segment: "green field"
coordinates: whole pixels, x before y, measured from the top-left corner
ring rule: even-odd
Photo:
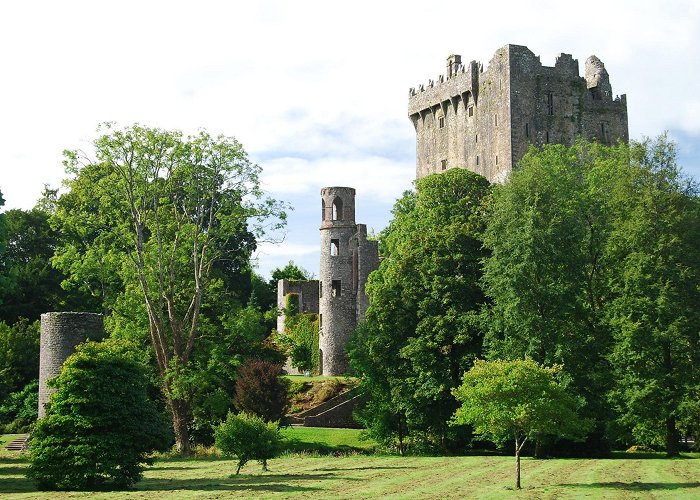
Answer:
[[[0,450],[0,499],[132,498],[273,498],[302,497],[327,498],[469,498],[700,498],[700,455],[671,460],[652,454],[641,455],[621,454],[607,460],[577,459],[523,460],[523,491],[512,490],[514,462],[512,457],[488,456],[448,457],[407,457],[364,455],[352,451],[338,456],[313,454],[319,443],[334,451],[367,447],[373,444],[358,440],[358,431],[303,428],[285,429],[285,436],[303,447],[304,442],[312,454],[291,454],[269,461],[270,472],[263,472],[255,461],[243,467],[241,476],[233,476],[235,461],[219,459],[162,459],[146,470],[144,479],[129,492],[43,493],[35,491],[33,483],[24,477],[27,464],[26,455]]]

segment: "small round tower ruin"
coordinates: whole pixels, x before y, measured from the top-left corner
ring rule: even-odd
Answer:
[[[74,352],[77,345],[87,340],[101,340],[104,335],[104,326],[102,314],[78,312],[49,312],[41,315],[40,345],[39,392],[38,417],[42,418],[45,414],[45,406],[53,390],[48,388],[46,384],[48,380],[58,375],[66,359]]]
[[[321,248],[319,286],[319,326],[320,370],[323,375],[337,375],[345,373],[348,367],[345,346],[356,324],[356,312],[357,278],[352,271],[358,267],[353,265],[353,258],[357,259],[357,254],[352,251],[353,238],[358,230],[355,221],[355,189],[347,187],[326,187],[321,190],[322,218],[320,230]]]

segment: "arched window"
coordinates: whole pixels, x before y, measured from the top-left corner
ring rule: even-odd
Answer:
[[[343,206],[342,199],[338,198],[335,198],[333,202],[333,212],[332,217],[334,221],[337,220],[342,220],[343,218]]]
[[[325,221],[326,219],[326,212],[325,201],[326,200],[322,199],[322,221]]]

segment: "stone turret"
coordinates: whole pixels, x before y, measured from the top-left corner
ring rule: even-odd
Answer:
[[[53,390],[48,388],[46,384],[48,380],[59,375],[63,364],[70,355],[74,352],[77,345],[87,340],[101,340],[104,334],[103,318],[102,314],[74,312],[49,312],[41,315],[40,339],[39,390],[38,418],[42,418],[45,414],[45,406]]]
[[[609,79],[609,75],[602,61],[593,54],[585,61],[585,78],[587,87],[595,100],[612,101],[612,88]]]
[[[366,226],[355,222],[355,189],[347,187],[326,187],[321,190],[322,217],[320,230],[321,248],[319,286],[319,331],[320,365],[321,373],[325,375],[337,375],[345,373],[348,368],[346,353],[347,342],[353,330],[364,317],[368,304],[365,292],[365,283],[370,272],[377,268],[379,262],[377,241],[368,240]]]

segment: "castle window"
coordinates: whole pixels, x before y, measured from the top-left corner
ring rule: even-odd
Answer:
[[[545,142],[548,143],[550,142],[549,134],[548,130],[545,134]]]
[[[475,137],[475,143],[478,143],[478,134],[476,134]]]
[[[479,157],[477,154],[476,159],[476,165],[479,166]]]
[[[445,124],[445,118],[444,116],[440,116],[438,119],[439,128],[444,128]]]
[[[338,256],[339,254],[339,239],[331,239],[330,250],[330,255],[333,256]]]
[[[334,221],[337,220],[341,220],[343,217],[343,206],[342,199],[338,198],[335,198],[333,202],[333,212],[332,216]]]
[[[322,221],[325,221],[326,219],[326,212],[325,201],[326,200],[322,199]]]
[[[553,97],[553,93],[551,92],[547,92],[547,112],[550,116],[554,115]]]
[[[322,298],[323,296],[323,282],[321,281],[319,281],[319,298]]]
[[[319,330],[321,330],[323,325],[322,318],[322,314],[319,314]]]
[[[495,159],[495,164],[498,165],[498,157],[496,154]]]
[[[494,115],[494,124],[497,128],[498,124],[498,116],[496,115]]]
[[[470,105],[468,108],[468,116],[471,117],[473,116],[473,105]]]
[[[446,170],[447,166],[447,161],[448,160],[445,159],[441,160],[441,168],[442,170]]]
[[[529,125],[527,122],[525,126],[525,131],[526,137],[528,137],[529,139],[530,135]]]
[[[339,280],[332,280],[332,297],[340,297],[341,295],[341,281]]]
[[[600,127],[601,125],[601,138],[602,142],[607,142],[607,129],[606,131],[605,123],[601,122]]]

